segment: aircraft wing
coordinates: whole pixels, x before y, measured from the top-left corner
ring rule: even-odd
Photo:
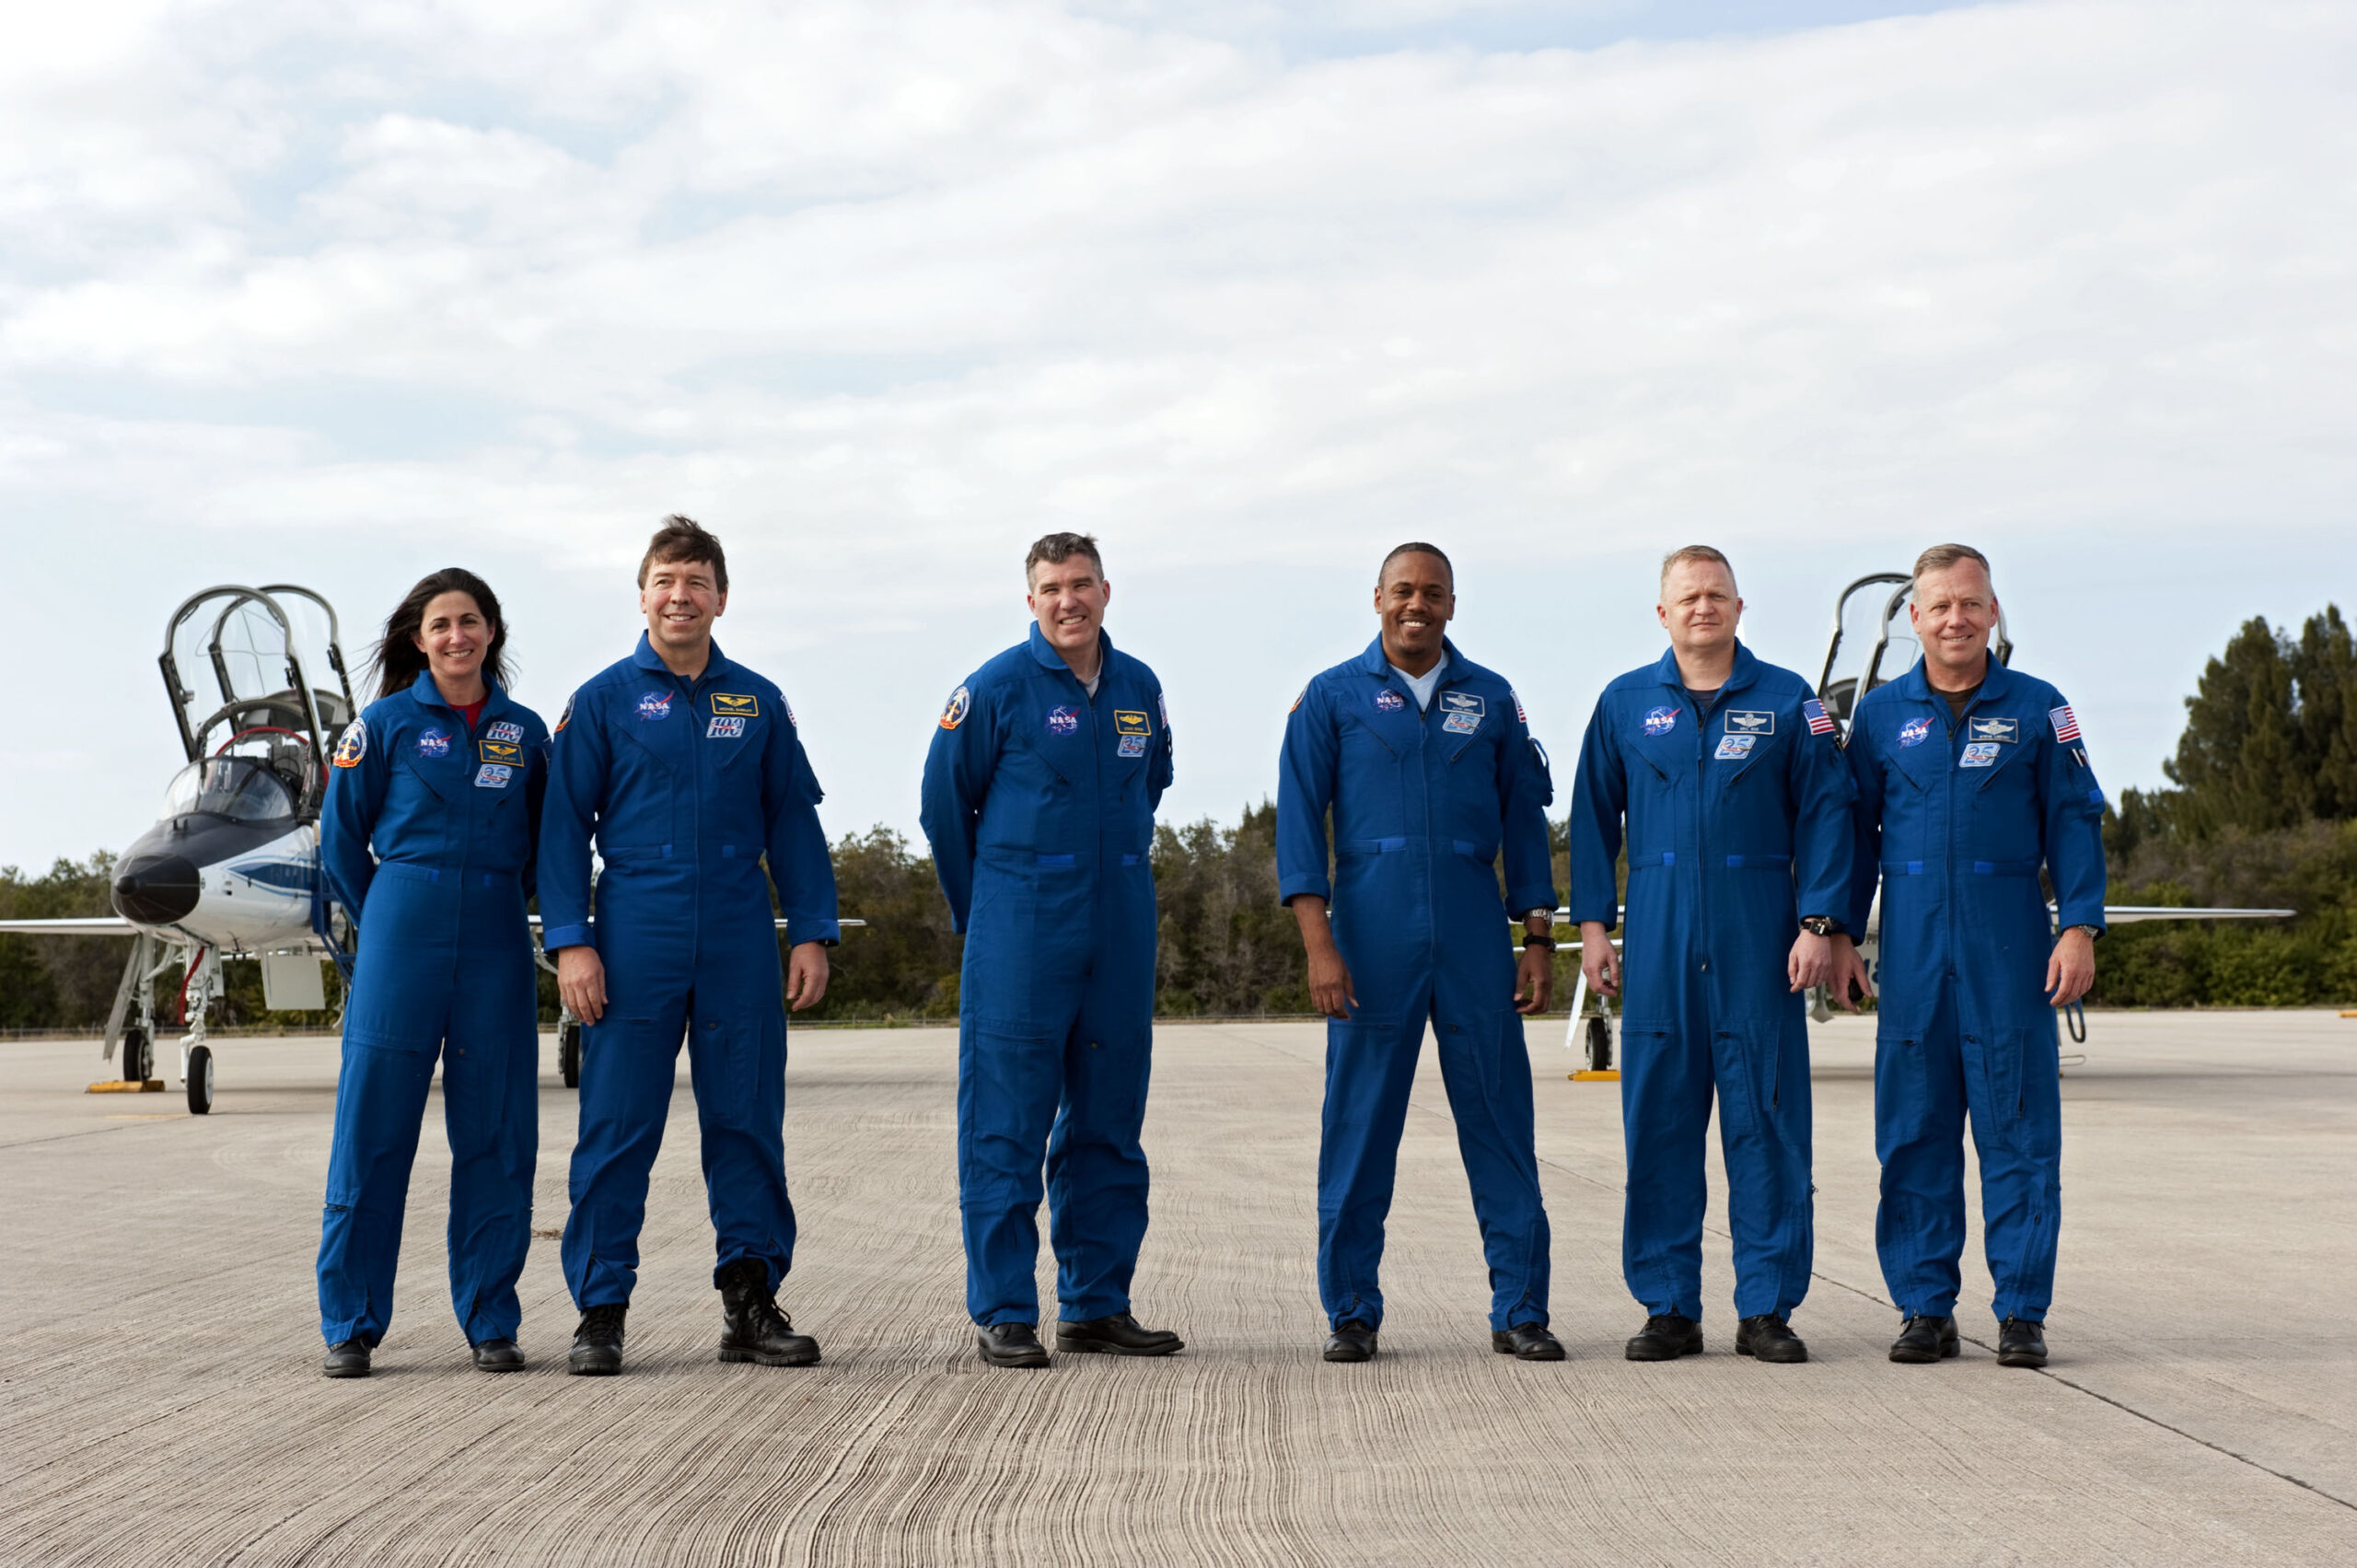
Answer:
[[[2119,906],[2106,905],[2104,912],[2107,923],[2116,924],[2161,920],[2188,920],[2288,918],[2297,914],[2296,911],[2289,909],[2200,908],[2160,906]]]
[[[58,936],[131,936],[139,935],[137,926],[119,916],[0,921],[0,933]]]

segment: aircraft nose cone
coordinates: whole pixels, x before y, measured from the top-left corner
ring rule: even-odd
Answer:
[[[143,855],[125,862],[113,885],[112,901],[117,912],[128,920],[149,925],[164,925],[178,922],[195,910],[202,888],[197,868],[187,857],[175,854]]]

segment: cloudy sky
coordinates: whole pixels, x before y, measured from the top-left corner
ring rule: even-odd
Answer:
[[[1021,552],[1040,531],[1085,528],[1106,542],[1115,637],[1164,676],[1179,749],[1168,816],[1227,818],[1271,790],[1283,712],[1306,676],[1364,645],[1375,563],[1405,537],[1442,542],[1460,568],[1459,646],[1516,681],[1563,780],[1596,689],[1659,651],[1652,575],[1664,548],[1704,539],[1735,554],[1755,650],[1815,675],[1838,585],[1956,537],[1992,554],[2019,656],[2073,697],[2108,784],[2156,784],[2201,663],[2245,618],[2357,608],[2356,7],[2326,4],[1463,3],[699,4],[84,1],[16,13],[0,63],[0,488],[15,676],[0,689],[0,865],[122,846],[152,816],[178,753],[154,660],[172,605],[207,582],[296,580],[334,598],[354,655],[408,581],[450,562],[482,570],[506,598],[527,701],[548,712],[634,637],[632,566],[658,516],[686,510],[723,535],[737,584],[721,640],[786,687],[824,782],[830,830],[914,825],[922,755],[944,694],[1023,628]]]

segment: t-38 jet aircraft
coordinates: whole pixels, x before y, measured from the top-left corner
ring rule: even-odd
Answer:
[[[1831,634],[1816,688],[1817,696],[1839,726],[1844,742],[1859,697],[1907,670],[1918,652],[1906,611],[1912,596],[1912,576],[1905,572],[1881,572],[1862,576],[1845,587],[1837,598]],[[1600,998],[1597,1015],[1586,1017],[1587,988],[1584,973],[1575,986],[1565,1044],[1568,1049],[1585,1054],[1587,1073],[1611,1073],[1614,1029],[1608,1008]],[[2158,920],[2266,919],[2290,917],[2293,910],[2106,905],[2107,925]],[[1853,599],[1873,615],[1872,639],[1856,668],[1840,674],[1846,627],[1853,614]],[[1879,983],[1879,895],[1877,891],[1864,932],[1852,934],[1871,976]],[[2014,648],[2001,606],[1991,645],[1991,656],[2008,667]],[[2084,1043],[2086,1025],[2084,1009],[2075,1002],[2063,1012],[2073,1042]],[[1821,1023],[1833,1015],[1822,987],[1812,994],[1811,1016]]]
[[[178,1067],[192,1113],[208,1113],[214,1098],[214,1051],[206,1038],[205,1009],[221,993],[223,958],[259,958],[267,1009],[318,1012],[327,1006],[320,963],[332,960],[349,980],[354,942],[352,923],[320,871],[318,828],[331,757],[357,711],[331,606],[311,589],[282,585],[211,587],[184,601],[168,621],[159,664],[186,760],[168,788],[159,819],[133,842],[115,868],[111,917],[0,922],[0,932],[54,936],[132,936],[133,945],[106,1027],[101,1060],[120,1058],[120,1084],[160,1089],[153,1051],[159,1026],[155,983],[176,966],[183,975],[168,1012],[180,1035]],[[582,1026],[567,1012],[558,1023],[559,1072],[567,1086],[578,1086]]]

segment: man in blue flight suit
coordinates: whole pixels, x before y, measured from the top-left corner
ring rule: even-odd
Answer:
[[[1293,908],[1306,945],[1312,1002],[1329,1020],[1318,1179],[1318,1283],[1330,1330],[1324,1359],[1361,1363],[1374,1358],[1384,1308],[1377,1276],[1411,1087],[1426,1026],[1432,1024],[1490,1272],[1492,1348],[1527,1360],[1562,1360],[1564,1350],[1547,1327],[1550,1234],[1538,1181],[1532,1085],[1520,1014],[1543,1011],[1550,995],[1554,897],[1545,807],[1552,798],[1548,764],[1505,679],[1465,658],[1444,635],[1455,610],[1452,566],[1436,546],[1411,542],[1385,558],[1374,596],[1381,632],[1361,656],[1313,677],[1291,710],[1281,758],[1276,845],[1280,899]],[[1510,909],[1527,929],[1518,969],[1503,936]],[[1331,812],[1334,877],[1329,880],[1328,813]]]
[[[1058,1272],[1057,1349],[1066,1352],[1159,1356],[1183,1348],[1178,1335],[1142,1327],[1131,1314],[1130,1286],[1148,1219],[1148,1166],[1139,1141],[1149,1080],[1156,950],[1156,904],[1149,858],[1156,804],[1173,778],[1173,747],[1159,680],[1143,662],[1116,651],[1101,626],[1110,591],[1093,537],[1056,532],[1032,545],[1025,566],[1033,626],[1026,641],[993,658],[953,691],[933,736],[923,776],[921,820],[957,930],[966,936],[960,993],[958,1155],[969,1308],[984,1363],[1023,1368],[1049,1365],[1037,1333],[1038,1205],[1046,1195]]]
[[[1959,1353],[1955,1309],[1966,1227],[1962,1138],[1968,1111],[1980,1168],[1984,1235],[2003,1365],[2043,1366],[2059,1227],[2060,1102],[2056,1009],[2078,1000],[2094,981],[2093,942],[2104,932],[2103,801],[2072,708],[2052,686],[1989,659],[1988,644],[1999,612],[1985,556],[1949,543],[1928,550],[1916,562],[1910,615],[1923,655],[1912,669],[1858,702],[1846,749],[1859,787],[1858,849],[1848,920],[1862,929],[1880,879],[1880,996],[1875,1071],[1876,1147],[1882,1167],[1876,1239],[1886,1283],[1906,1320],[1889,1358],[1920,1365]],[[2051,921],[2038,877],[2042,867],[2051,880],[2060,915]],[[1853,977],[1861,968],[1853,953],[1839,968]]]
[[[786,702],[777,686],[728,659],[712,639],[713,622],[726,609],[727,574],[720,541],[691,519],[673,516],[655,535],[640,568],[641,607],[649,627],[634,654],[594,677],[575,694],[554,733],[539,865],[545,949],[556,955],[564,1004],[585,1022],[578,1140],[572,1162],[562,1263],[582,1318],[569,1360],[574,1374],[610,1375],[621,1370],[624,1317],[635,1278],[650,1170],[659,1148],[684,1031],[690,1057],[725,1318],[719,1359],[784,1366],[816,1363],[819,1346],[776,1308],[774,1292],[791,1264],[796,1228],[782,1161],[785,1024],[769,884],[775,881],[792,943],[784,990],[797,1012],[822,999],[838,928],[835,880],[816,807],[822,797]],[[591,835],[603,863],[591,925]]]
[[[1666,1361],[1702,1351],[1701,1270],[1706,1193],[1704,1140],[1716,1095],[1736,1279],[1736,1353],[1780,1364],[1806,1361],[1805,1346],[1788,1323],[1807,1290],[1813,1258],[1810,1082],[1804,990],[1832,976],[1852,865],[1852,784],[1832,724],[1801,676],[1758,660],[1736,637],[1743,605],[1727,559],[1710,546],[1687,546],[1664,559],[1657,614],[1672,645],[1659,661],[1614,679],[1600,696],[1583,744],[1570,819],[1571,914],[1580,924],[1585,978],[1603,995],[1619,995],[1622,978],[1608,934],[1620,914],[1616,872],[1625,816],[1629,870],[1625,954],[1633,994],[1623,1008],[1622,1084],[1627,1167],[1623,1275],[1648,1318],[1624,1349],[1628,1360]]]

